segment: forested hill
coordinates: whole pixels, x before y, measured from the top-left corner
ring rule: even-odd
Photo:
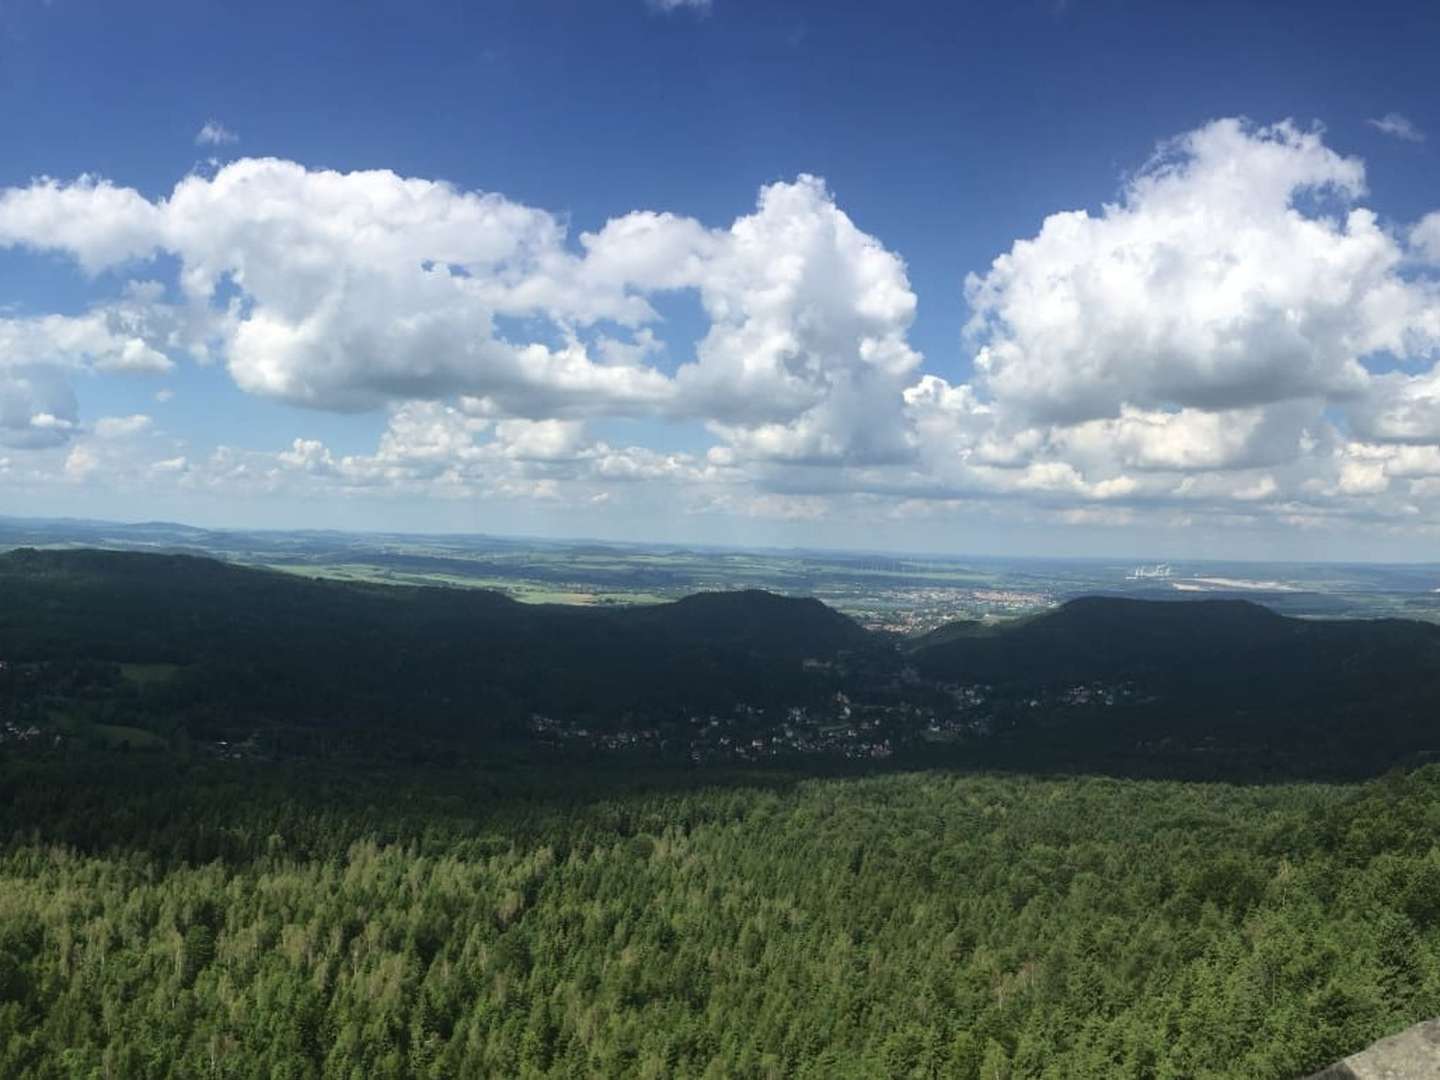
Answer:
[[[259,717],[345,725],[375,722],[418,726],[432,732],[494,732],[543,711],[611,724],[656,711],[732,707],[736,701],[804,702],[829,689],[803,671],[801,660],[867,644],[871,637],[850,619],[818,603],[755,592],[700,594],[672,604],[633,608],[526,605],[484,590],[369,585],[315,580],[194,557],[91,550],[47,551],[20,549],[0,556],[0,658],[16,663],[64,660],[178,665],[180,675],[155,696],[157,708],[183,709],[192,720]]]
[[[1230,682],[1246,692],[1254,690],[1254,678],[1325,677],[1336,675],[1430,677],[1440,674],[1440,625],[1406,620],[1323,620],[1290,618],[1245,600],[1152,601],[1110,597],[1087,597],[1073,600],[1052,611],[1007,623],[960,622],[949,624],[911,642],[907,648],[920,668],[938,675],[991,681],[1159,676],[1165,679],[1213,683]]]
[[[252,645],[254,634],[340,636],[351,648],[361,627],[391,631],[403,637],[419,632],[462,634],[477,644],[493,637],[512,637],[529,644],[565,647],[573,634],[591,635],[596,646],[617,633],[626,644],[642,648],[665,642],[690,648],[726,648],[791,656],[820,656],[865,643],[870,637],[854,621],[814,599],[785,597],[757,590],[695,594],[675,602],[653,605],[596,607],[523,604],[490,590],[366,584],[317,579],[235,565],[204,557],[97,550],[16,550],[0,555],[0,582],[8,601],[0,615],[0,642],[9,654],[39,658],[70,654],[93,659],[134,660],[138,649],[146,658],[186,663]]]
[[[1046,714],[1017,727],[1031,756],[1084,747],[1154,756],[1179,749],[1223,759],[1238,752],[1251,763],[1259,753],[1275,767],[1292,772],[1301,761],[1328,769],[1374,771],[1403,760],[1440,753],[1440,625],[1402,620],[1311,620],[1284,617],[1258,605],[1238,600],[1155,602],[1095,597],[1074,600],[1051,612],[1006,624],[954,623],[907,644],[910,660],[926,678],[1022,687],[1093,683],[1133,691],[1140,705],[1074,721]]]

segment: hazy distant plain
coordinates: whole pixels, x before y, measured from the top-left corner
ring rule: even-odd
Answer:
[[[1440,622],[1440,564],[1255,563],[1188,560],[1138,565],[1123,560],[924,556],[812,550],[746,550],[458,535],[367,534],[317,531],[213,531],[166,523],[134,524],[70,520],[0,518],[0,548],[80,546],[193,553],[310,576],[383,583],[496,589],[524,602],[575,604],[654,603],[705,590],[751,588],[816,597],[872,626],[915,633],[955,619],[1012,617],[1039,611],[1079,595],[1110,594],[1162,599],[1244,597],[1289,615],[1337,617],[1401,617]]]

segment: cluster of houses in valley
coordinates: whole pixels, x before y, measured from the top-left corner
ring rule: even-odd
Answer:
[[[65,736],[55,731],[43,729],[34,724],[6,720],[0,723],[0,746],[13,749],[34,751],[51,750],[61,746],[65,740]]]
[[[1058,713],[1081,709],[1107,708],[1139,701],[1134,685],[1097,682],[1054,688],[1004,692],[986,684],[925,686],[929,694],[887,696],[882,703],[860,702],[839,690],[819,706],[764,707],[741,703],[722,714],[689,715],[682,720],[659,723],[631,721],[617,729],[536,713],[529,718],[529,731],[536,740],[557,749],[602,752],[642,751],[683,757],[696,764],[755,761],[809,755],[858,760],[884,760],[905,746],[921,743],[962,742],[989,738],[1017,714],[1045,708]]]
[[[821,705],[771,708],[741,703],[724,714],[691,715],[680,722],[659,726],[631,727],[618,731],[598,731],[586,725],[540,714],[530,716],[530,732],[539,740],[557,747],[615,751],[644,749],[682,755],[693,763],[757,761],[801,755],[817,755],[854,760],[881,760],[891,757],[900,746],[915,741],[933,720],[933,713],[906,702],[879,705],[854,703],[844,692],[837,692]]]
[[[1062,705],[1075,707],[1095,705],[1109,707],[1134,701],[1137,689],[1130,683],[1110,684],[1096,682],[1088,684],[1081,684],[1066,688],[1059,694],[1059,700]]]
[[[767,708],[741,703],[725,714],[691,715],[679,723],[602,732],[585,725],[534,713],[530,718],[530,732],[540,740],[559,747],[614,751],[643,749],[681,755],[694,763],[755,761],[815,753],[852,759],[884,759],[891,755],[899,741],[888,716],[876,709],[853,707],[845,693],[838,693],[822,707]]]
[[[19,722],[12,718],[0,718],[0,745],[15,748],[37,749],[59,745],[60,736],[46,732],[33,723]],[[0,677],[8,677],[13,673],[9,660],[0,659]]]

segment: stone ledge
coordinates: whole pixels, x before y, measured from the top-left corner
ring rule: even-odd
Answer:
[[[1304,1079],[1307,1080],[1440,1080],[1440,1020],[1431,1020],[1416,1025],[1396,1035],[1380,1040],[1368,1048]]]

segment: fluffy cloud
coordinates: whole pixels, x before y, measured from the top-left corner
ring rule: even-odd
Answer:
[[[186,178],[161,200],[86,177],[70,185],[48,180],[0,193],[0,244],[64,253],[102,281],[163,276],[159,253],[179,268],[164,285],[140,279],[83,315],[0,319],[0,442],[42,451],[70,443],[63,471],[76,482],[129,481],[206,489],[551,500],[620,507],[630,498],[662,498],[693,511],[810,519],[839,507],[883,514],[938,504],[1043,513],[1060,522],[1267,520],[1294,526],[1339,520],[1426,522],[1440,509],[1440,285],[1440,211],[1404,228],[1367,210],[1364,166],[1329,147],[1318,130],[1224,119],[1165,143],[1109,206],[1054,213],[967,283],[971,377],[953,382],[927,372],[908,338],[917,303],[902,259],[856,225],[820,179],[805,175],[761,189],[753,211],[719,227],[677,214],[637,210],[573,237],[558,216],[502,197],[379,170],[343,173],[254,158]],[[212,451],[124,437],[142,418],[109,418],[85,430],[65,380],[81,372],[164,371],[184,357],[221,362],[243,391],[320,410],[388,409],[388,424],[372,454],[341,454],[304,435],[281,449]],[[708,432],[715,445],[677,453],[610,444],[593,433],[607,416],[676,421]],[[704,317],[693,354],[674,356],[665,297],[689,291]]]
[[[693,361],[681,365],[669,387],[664,413],[708,419],[717,433],[750,457],[851,462],[898,458],[908,453],[900,397],[905,380],[922,361],[905,337],[917,307],[902,261],[850,221],[820,179],[802,175],[794,182],[773,184],[761,190],[755,213],[740,218],[727,230],[707,230],[691,219],[642,211],[613,220],[598,232],[580,237],[584,254],[576,278],[600,293],[696,289],[710,324]]]
[[[1398,371],[1375,377],[1370,393],[1350,411],[1352,425],[1359,435],[1370,440],[1419,443],[1440,441],[1440,371],[1432,370],[1423,374],[1409,375]]]
[[[67,186],[47,181],[0,198],[0,241],[62,250],[96,272],[154,250],[174,254],[186,303],[169,310],[206,314],[201,326],[188,328],[188,348],[213,335],[235,382],[246,391],[316,408],[359,411],[399,399],[465,397],[488,415],[538,419],[600,415],[667,415],[705,418],[748,455],[835,461],[896,459],[908,452],[900,396],[904,378],[921,362],[905,338],[917,304],[900,259],[854,225],[819,179],[806,176],[762,189],[755,212],[720,230],[672,214],[631,213],[581,237],[575,251],[555,216],[505,199],[379,171],[338,174],[274,160],[241,160],[209,176],[190,176],[159,202],[89,179]],[[694,357],[669,378],[650,364],[658,315],[647,297],[673,290],[696,290],[711,324]],[[57,233],[49,227],[61,215],[69,225]],[[589,335],[601,322],[619,329]]]
[[[1089,463],[1113,463],[1130,470],[1186,472],[1243,469],[1291,462],[1301,453],[1307,429],[1320,422],[1320,409],[1305,401],[1268,408],[1252,407],[1220,411],[1185,409],[1174,411],[1143,410],[1126,405],[1118,418],[1087,422],[1052,432],[1051,441],[1070,458]]]
[[[703,266],[698,288],[712,327],[698,348],[698,362],[681,368],[676,379],[681,397],[695,413],[714,418],[718,431],[746,452],[761,456],[861,463],[902,458],[909,452],[901,411],[903,382],[922,362],[905,338],[917,306],[900,259],[854,225],[815,177],[801,177],[796,183],[765,188],[755,214],[738,220]]]
[[[731,485],[741,478],[732,470],[684,453],[662,454],[644,447],[615,447],[592,437],[583,422],[568,420],[487,419],[451,405],[430,401],[411,401],[394,407],[374,455],[336,455],[319,440],[296,439],[288,449],[273,455],[251,454],[245,458],[250,476],[265,474],[278,484],[300,478],[321,482],[328,490],[396,494],[422,492],[437,496],[523,499],[564,497],[575,502],[595,501],[611,485],[643,480],[673,484],[682,489]]]
[[[320,408],[361,409],[399,398],[467,392],[486,395],[519,412],[585,406],[593,401],[644,408],[666,394],[665,383],[651,371],[593,363],[577,341],[564,339],[564,324],[608,318],[630,325],[653,314],[641,298],[580,281],[579,261],[564,250],[562,226],[550,215],[491,195],[458,192],[447,185],[378,171],[339,174],[272,160],[242,160],[208,177],[188,176],[165,201],[149,202],[136,192],[86,179],[69,186],[47,181],[0,195],[0,242],[66,252],[93,273],[162,250],[180,260],[179,284],[189,304],[209,307],[223,333],[222,350],[233,379],[248,391]],[[497,318],[537,316],[559,322],[557,343],[508,341],[497,330]]]
[[[123,372],[147,374],[162,374],[172,370],[173,362],[152,344],[153,327],[146,313],[123,304],[97,309],[83,316],[74,317],[54,315],[20,319],[0,319],[0,367],[44,363],[71,370],[87,367],[102,372]]]
[[[970,333],[982,343],[976,361],[981,384],[1009,407],[1040,419],[1066,422],[1118,416],[1122,407],[1226,409],[1258,406],[1305,397],[1345,400],[1363,394],[1369,381],[1362,358],[1383,351],[1409,358],[1434,349],[1434,291],[1411,284],[1398,272],[1405,252],[1369,209],[1345,207],[1364,192],[1363,167],[1325,147],[1318,133],[1283,124],[1255,130],[1238,121],[1220,121],[1174,141],[1097,217],[1080,210],[1051,216],[1034,239],[1021,241],[966,287],[975,313]]]
[[[287,162],[242,160],[209,179],[194,176],[181,183],[164,206],[164,246],[182,259],[181,283],[192,301],[209,303],[226,282],[242,297],[224,348],[235,382],[248,391],[320,408],[363,409],[392,399],[465,393],[492,399],[501,411],[541,415],[564,409],[652,408],[667,394],[666,382],[650,370],[596,363],[567,329],[603,318],[630,324],[649,315],[648,304],[620,288],[591,289],[581,282],[578,260],[564,249],[562,227],[551,215],[490,195],[459,192],[444,184],[404,179],[384,171],[345,174],[311,171]],[[549,320],[555,340],[514,341],[503,335],[496,321],[536,316]]]
[[[174,321],[167,319],[163,308],[153,306],[144,287],[120,300],[78,316],[50,315],[0,319],[0,445],[36,449],[64,444],[81,430],[79,409],[71,380],[78,373],[150,375],[168,373],[175,365],[156,345],[180,340]]]
[[[44,178],[25,188],[9,188],[0,193],[0,246],[15,246],[64,252],[74,257],[88,273],[97,273],[104,268],[153,255],[159,246],[163,212],[133,189],[116,187],[107,181],[84,176],[70,185]]]
[[[1424,261],[1440,264],[1440,212],[1433,212],[1428,214],[1411,230],[1410,239],[1414,255]]]
[[[1374,213],[1356,204],[1366,190],[1362,165],[1327,148],[1319,134],[1284,123],[1265,128],[1223,120],[1162,145],[1154,160],[1099,215],[1076,211],[1055,214],[967,285],[974,315],[967,332],[976,349],[974,381],[958,385],[927,375],[904,392],[923,467],[923,481],[895,485],[902,491],[932,485],[932,494],[1025,496],[1033,501],[1126,501],[1139,505],[1257,503],[1291,514],[1308,501],[1347,500],[1365,513],[1415,514],[1391,483],[1395,462],[1361,451],[1349,432],[1374,442],[1434,443],[1440,439],[1440,384],[1432,369],[1440,337],[1440,290],[1414,263],[1425,254],[1428,224],[1404,234],[1382,226]],[[1397,365],[1420,373],[1373,371]]]

